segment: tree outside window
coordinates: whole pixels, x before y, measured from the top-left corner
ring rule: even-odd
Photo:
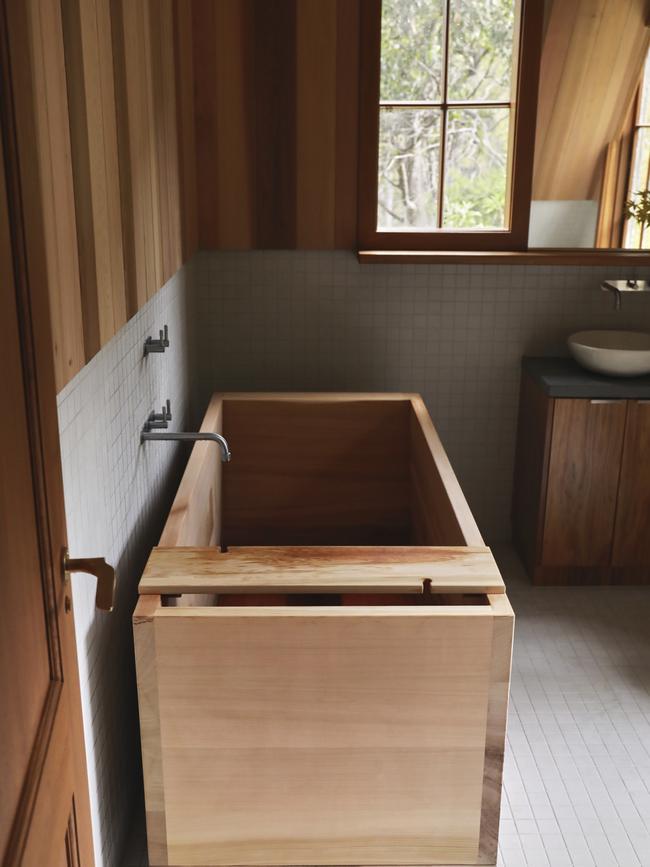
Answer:
[[[489,230],[510,228],[509,191],[512,158],[511,147],[514,112],[515,62],[518,46],[518,3],[514,0],[382,0],[377,229],[381,231]]]

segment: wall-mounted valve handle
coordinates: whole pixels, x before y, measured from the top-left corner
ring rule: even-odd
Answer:
[[[166,430],[168,427],[168,422],[172,420],[172,416],[170,399],[167,399],[166,404],[162,406],[162,409],[161,413],[151,412],[147,419],[144,426],[144,431],[159,430]]]
[[[164,353],[166,348],[170,346],[168,327],[166,324],[164,328],[159,330],[159,339],[154,339],[150,336],[146,338],[144,345],[144,352],[145,356],[151,353]]]
[[[63,555],[63,566],[66,582],[69,581],[69,572],[81,572],[94,575],[97,579],[95,603],[97,608],[110,613],[114,606],[116,579],[115,569],[106,562],[104,558],[79,558],[73,559],[69,557],[69,551],[65,549]]]

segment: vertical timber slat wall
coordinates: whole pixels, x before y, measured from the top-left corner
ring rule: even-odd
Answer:
[[[310,249],[354,248],[356,241],[359,43],[359,0],[219,0],[191,0],[195,98],[196,171],[200,180],[198,192],[198,246],[209,249],[293,248]]]
[[[59,391],[200,247],[211,249],[296,248],[313,249],[354,248],[356,239],[358,122],[359,0],[219,0],[47,0],[31,2],[24,4],[37,98],[38,171],[42,188],[55,352],[56,386]]]
[[[30,48],[30,73],[34,82],[35,139],[38,159],[34,169],[40,192],[42,217],[47,246],[47,263],[57,391],[61,389],[161,287],[196,250],[196,181],[192,89],[191,17],[188,0],[30,0],[22,6],[21,22]],[[26,134],[19,126],[19,145]],[[11,26],[19,26],[17,13]]]

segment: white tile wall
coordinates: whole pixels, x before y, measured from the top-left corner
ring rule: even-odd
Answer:
[[[238,253],[206,252],[197,256],[200,383],[202,402],[215,389],[406,390],[422,393],[480,526],[488,540],[507,540],[521,355],[563,351],[564,337],[577,330],[593,327],[650,328],[650,294],[624,299],[622,312],[615,313],[611,296],[598,289],[603,278],[633,276],[633,270],[619,268],[500,266],[360,266],[353,254],[344,252],[270,252]]]
[[[69,547],[72,556],[103,556],[118,569],[117,602],[113,614],[98,613],[94,607],[95,579],[88,576],[73,576],[73,595],[96,862],[97,867],[121,867],[121,851],[135,806],[141,799],[139,740],[132,644],[131,620],[141,571],[152,546],[156,543],[187,456],[187,446],[173,443],[139,443],[139,433],[149,412],[171,398],[174,430],[190,422],[191,288],[191,265],[181,270],[58,395],[58,406]],[[144,339],[168,323],[171,344],[165,353],[142,357]]]

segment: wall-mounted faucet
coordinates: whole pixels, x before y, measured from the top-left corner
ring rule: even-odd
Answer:
[[[166,348],[170,345],[167,323],[165,324],[163,329],[159,330],[159,339],[154,339],[150,336],[145,340],[144,347],[144,356],[148,355],[150,353],[164,353]]]
[[[167,398],[166,405],[163,405],[161,413],[151,412],[146,421],[143,430],[147,432],[159,429],[167,429],[168,423],[172,418],[170,399]]]
[[[606,280],[601,285],[601,290],[613,292],[615,297],[615,309],[620,311],[622,298],[621,293],[628,292],[637,293],[650,291],[650,284],[648,281],[631,279],[625,280]]]
[[[221,450],[221,462],[230,462],[231,454],[227,440],[219,434],[210,432],[170,432],[166,430],[172,417],[171,413],[170,400],[168,399],[162,409],[162,413],[151,412],[141,431],[141,443],[148,441],[175,441],[184,442],[211,441],[217,443]]]

